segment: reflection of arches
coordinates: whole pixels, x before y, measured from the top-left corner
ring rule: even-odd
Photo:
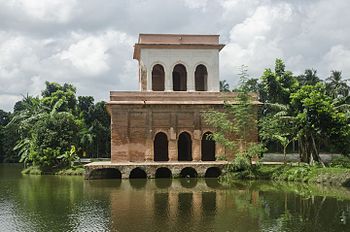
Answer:
[[[182,169],[180,173],[180,177],[183,178],[196,178],[198,176],[197,172],[194,168],[190,167],[185,167],[187,168]]]
[[[195,90],[198,91],[207,91],[207,77],[208,75],[206,66],[205,66],[201,64],[197,66],[195,72]]]
[[[169,169],[165,167],[162,167],[157,169],[155,174],[155,178],[172,178],[172,174],[170,170]]]
[[[152,73],[152,90],[155,91],[164,91],[165,87],[165,74],[163,66],[159,64],[155,64],[157,65],[153,66]]]
[[[134,168],[130,173],[129,178],[131,179],[146,178],[147,178],[147,176],[146,172],[142,169],[138,167],[136,168]]]
[[[206,178],[217,178],[221,175],[221,171],[220,168],[216,167],[211,167],[207,169],[205,175]]]
[[[212,133],[211,132],[207,132],[202,136],[201,145],[202,161],[215,161],[215,142],[211,137]]]
[[[102,168],[104,169],[100,169],[92,170],[89,176],[89,179],[120,179],[122,178],[122,174],[121,173],[118,169],[114,168]]]
[[[198,181],[198,178],[180,178],[179,181],[180,179],[180,183],[182,187],[187,188],[193,188],[197,185]]]
[[[154,141],[154,161],[167,161],[169,160],[168,153],[168,139],[166,134],[162,132],[160,132],[156,134]]]
[[[176,91],[186,91],[187,89],[187,73],[186,68],[185,66],[181,64],[177,64],[174,68],[172,73],[173,85],[173,90]]]
[[[179,135],[178,142],[178,161],[192,161],[192,142],[191,137],[187,132],[183,132]]]

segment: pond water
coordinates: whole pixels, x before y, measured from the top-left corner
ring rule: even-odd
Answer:
[[[350,231],[350,190],[343,188],[332,188],[316,186],[267,182],[236,182],[230,187],[221,186],[215,179],[182,179],[168,180],[164,179],[150,180],[85,180],[81,177],[51,176],[21,176],[19,165],[0,165],[0,231],[129,231],[240,231],[244,232],[253,231],[332,231],[336,232]]]

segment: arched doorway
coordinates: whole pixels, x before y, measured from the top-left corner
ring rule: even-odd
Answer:
[[[202,161],[215,161],[215,141],[211,139],[212,132],[207,132],[203,134],[201,142],[201,149],[202,157]]]
[[[173,90],[176,91],[186,91],[187,89],[187,72],[185,66],[181,64],[177,64],[174,68],[172,73],[173,85]]]
[[[155,91],[164,91],[165,87],[165,74],[163,66],[159,64],[157,64],[153,67],[152,72],[152,90]]]
[[[179,135],[178,142],[178,161],[192,161],[192,142],[191,137],[187,132],[183,132]]]
[[[206,66],[205,66],[201,64],[197,66],[195,72],[195,90],[198,91],[207,91],[207,77],[208,75]]]
[[[154,141],[154,161],[167,161],[169,160],[168,153],[168,139],[166,134],[162,132],[160,132],[156,134]]]

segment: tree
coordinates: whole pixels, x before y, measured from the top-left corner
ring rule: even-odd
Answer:
[[[317,75],[317,70],[311,69],[306,69],[304,72],[304,74],[298,76],[297,79],[299,82],[301,86],[308,85],[314,85],[320,82],[322,82],[321,81]]]
[[[259,155],[261,150],[257,149],[254,143],[251,143],[251,134],[256,133],[257,120],[256,117],[257,110],[252,103],[252,96],[241,86],[244,86],[248,78],[246,67],[242,66],[240,74],[240,86],[237,90],[237,97],[225,102],[224,107],[224,111],[214,110],[209,111],[204,114],[204,118],[206,123],[215,129],[212,135],[212,139],[223,146],[228,150],[232,152],[239,153],[249,159],[251,163],[251,158],[255,155]]]
[[[298,91],[291,96],[291,104],[295,111],[296,123],[297,123],[300,152],[302,161],[310,163],[317,162],[323,163],[319,155],[320,145],[322,143],[326,143],[332,138],[329,136],[334,135],[334,127],[337,125],[338,130],[342,131],[343,130],[348,131],[344,134],[336,133],[339,139],[346,134],[349,134],[349,126],[344,124],[340,126],[339,122],[349,121],[345,118],[345,114],[340,111],[340,109],[335,106],[331,97],[327,95],[325,83],[318,83],[314,86],[308,85],[304,86]]]
[[[224,81],[220,81],[220,92],[230,92],[230,88],[229,85],[226,80],[222,80]]]
[[[295,118],[287,115],[288,113],[288,107],[280,105],[273,105],[275,108],[276,106],[280,109],[280,112],[266,116],[261,118],[259,122],[259,128],[260,126],[259,134],[261,139],[266,142],[273,141],[277,142],[283,147],[284,161],[286,163],[287,148],[289,144],[297,139],[296,134],[297,130],[296,132]]]
[[[332,72],[331,70],[331,76],[326,79],[326,89],[328,94],[334,99],[341,98],[341,99],[345,98],[349,96],[349,87],[346,82],[346,80],[343,80],[342,77],[342,72],[333,70]]]

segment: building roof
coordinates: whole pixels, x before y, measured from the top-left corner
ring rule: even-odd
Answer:
[[[174,49],[217,49],[220,51],[225,45],[219,43],[219,35],[203,35],[197,34],[199,35],[189,34],[139,34],[138,43],[135,44],[133,58],[139,60],[140,56],[140,52],[141,48],[169,49],[169,48]]]

